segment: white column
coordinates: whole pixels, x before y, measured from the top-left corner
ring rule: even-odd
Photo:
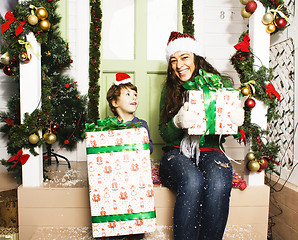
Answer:
[[[249,27],[250,45],[255,56],[254,60],[255,68],[256,70],[263,65],[268,68],[269,66],[270,35],[266,31],[266,26],[261,22],[262,18],[265,13],[265,9],[262,3],[256,0],[257,6],[256,10],[249,19]],[[253,186],[260,185],[264,185],[264,171],[259,173],[255,172],[251,172],[246,169],[245,175],[244,177],[248,185]],[[265,114],[267,113],[266,107],[261,101],[256,101],[256,105],[258,105],[257,109],[252,110],[252,116],[251,121],[258,124],[258,123],[266,118]],[[249,142],[245,150],[245,155],[251,150]],[[256,116],[253,112],[257,111]],[[257,116],[262,119],[257,119]],[[259,125],[262,126],[261,122]]]
[[[40,55],[40,45],[37,41],[33,33],[32,32],[27,35],[27,41],[29,41],[33,48],[34,52],[30,48],[27,54],[32,55],[32,60],[28,63],[20,63],[20,104],[21,124],[24,120],[24,115],[27,111],[30,115],[36,108],[41,106],[41,57],[36,55],[39,53]],[[30,154],[30,157],[27,162],[23,165],[22,170],[22,182],[24,187],[40,186],[43,181],[43,156],[42,147],[36,147],[35,151],[40,155],[34,156],[26,149],[23,149],[23,153]],[[39,135],[41,138],[42,134],[40,131]]]

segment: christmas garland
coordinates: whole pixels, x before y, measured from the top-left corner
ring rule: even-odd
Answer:
[[[280,31],[282,31],[286,29],[289,25],[289,14],[283,0],[259,0],[263,5],[265,7],[266,11],[262,19],[262,23],[267,26],[266,27],[266,32],[270,34],[274,34]],[[246,6],[241,10],[241,16],[245,18],[249,18],[254,12],[257,8],[257,5],[255,1],[251,0],[240,0],[240,4],[241,3]]]
[[[193,0],[183,0],[182,3],[182,19],[183,31],[184,33],[188,33],[192,35],[194,35],[194,26],[193,21],[194,17],[193,6]]]
[[[31,61],[31,57],[28,51],[30,47],[34,55],[36,54],[30,43],[26,40],[26,35],[32,32],[39,43],[41,43],[41,68],[42,94],[39,105],[31,114],[25,113],[23,124],[20,121],[20,99],[19,94],[13,95],[8,102],[8,112],[1,112],[0,121],[3,123],[0,130],[8,138],[7,151],[10,155],[17,155],[22,148],[28,148],[31,154],[36,155],[35,147],[40,146],[45,143],[52,144],[57,141],[60,146],[68,150],[74,149],[77,142],[83,140],[83,135],[86,119],[86,112],[85,108],[86,102],[85,98],[78,93],[76,82],[67,76],[63,75],[65,69],[69,67],[72,61],[67,43],[60,37],[59,27],[60,17],[56,14],[57,4],[59,0],[32,0],[20,3],[16,6],[13,12],[7,12],[4,19],[0,18],[2,36],[5,44],[1,49],[2,53],[0,66],[5,74],[9,76],[12,81],[19,83],[19,63],[25,64]],[[2,159],[2,164],[8,167],[8,171],[17,171],[21,172],[21,161],[12,168],[13,162]],[[38,135],[41,130],[44,136]]]
[[[90,32],[89,55],[89,85],[88,96],[89,100],[88,105],[88,121],[95,123],[99,117],[99,111],[98,107],[99,101],[99,92],[100,88],[99,83],[100,70],[99,72],[100,58],[100,51],[101,35],[102,21],[101,0],[90,0],[90,9],[91,15]]]
[[[240,128],[240,133],[242,133],[242,140],[249,139],[252,151],[247,154],[246,158],[249,160],[248,165],[249,170],[254,171],[261,171],[262,169],[266,169],[266,171],[272,171],[276,173],[275,166],[280,164],[276,160],[279,149],[279,146],[272,142],[267,141],[268,131],[263,130],[257,125],[251,122],[251,111],[256,104],[254,98],[262,102],[268,107],[267,118],[267,123],[279,117],[276,113],[276,108],[280,100],[280,96],[273,86],[271,82],[273,78],[273,69],[262,66],[257,70],[254,69],[254,55],[252,50],[249,45],[249,37],[247,32],[244,32],[239,38],[239,42],[234,46],[237,51],[230,59],[232,65],[239,75],[241,86],[239,90],[247,98],[245,102],[245,119],[244,123]],[[236,136],[240,141],[240,135]]]

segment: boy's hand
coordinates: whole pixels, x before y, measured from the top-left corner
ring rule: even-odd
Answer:
[[[179,112],[175,115],[173,120],[176,127],[179,128],[187,129],[191,127],[195,124],[197,119],[197,115],[195,112],[189,111],[189,103],[187,102],[185,102],[183,106],[180,108]]]

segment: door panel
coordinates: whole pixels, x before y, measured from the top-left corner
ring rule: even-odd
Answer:
[[[141,0],[102,0],[103,17],[102,34],[102,54],[101,63],[100,94],[100,117],[104,119],[107,115],[111,115],[106,98],[107,91],[115,79],[116,72],[127,72],[132,78],[134,84],[138,87],[139,105],[138,109],[135,115],[147,121],[154,146],[154,151],[151,157],[157,160],[161,158],[162,153],[161,148],[163,142],[158,132],[159,110],[159,102],[162,84],[165,79],[167,66],[164,55],[167,41],[171,31],[181,30],[181,17],[180,8],[181,0]]]

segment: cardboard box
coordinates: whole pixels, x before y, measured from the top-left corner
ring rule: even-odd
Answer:
[[[204,94],[202,90],[192,90],[188,91],[189,110],[196,112],[198,116],[198,120],[194,126],[188,129],[188,135],[201,135],[206,132],[207,120],[213,121],[210,117],[211,116],[214,120],[211,125],[216,129],[214,133],[208,131],[206,134],[237,134],[238,130],[238,126],[232,123],[230,119],[231,112],[235,108],[240,105],[239,92],[237,91],[229,91],[225,89],[220,89],[216,91],[210,91],[209,96],[210,94],[210,99],[204,99]],[[215,102],[214,108],[209,109],[206,116],[206,107],[211,106],[211,101]]]
[[[146,128],[132,128],[130,129],[86,132],[86,140],[89,186],[90,203],[92,219],[93,237],[99,237],[125,235],[138,234],[148,232],[153,232],[156,228],[156,219],[150,158],[148,134]]]

